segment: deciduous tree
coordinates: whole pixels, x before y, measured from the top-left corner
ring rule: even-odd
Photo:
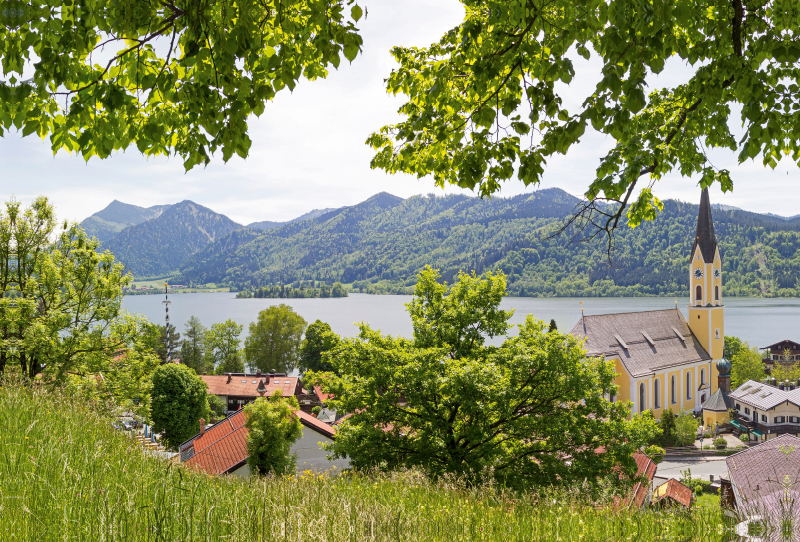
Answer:
[[[706,148],[728,149],[740,164],[752,158],[773,169],[784,155],[796,162],[800,149],[795,131],[799,20],[791,2],[697,1],[679,0],[654,4],[625,0],[553,1],[532,0],[463,0],[467,14],[462,22],[429,47],[395,47],[391,52],[399,64],[385,81],[388,93],[403,95],[402,121],[382,128],[367,139],[376,152],[371,164],[374,168],[433,177],[438,187],[452,184],[491,196],[514,176],[528,186],[540,183],[548,160],[573,149],[590,129],[613,141],[585,192],[589,202],[578,216],[608,231],[627,220],[630,227],[654,218],[663,206],[651,188],[655,182],[673,173],[698,179],[702,187],[715,183],[725,192],[733,188],[732,173],[709,162]],[[565,99],[566,90],[579,70],[584,75],[579,87],[569,89],[586,99]],[[657,78],[665,69],[677,65],[688,71],[679,78]],[[742,125],[740,134],[731,127]]]
[[[206,331],[204,339],[204,347],[207,367],[212,371],[216,368],[222,367],[226,362],[235,364],[238,359],[240,341],[239,337],[244,327],[229,319],[222,323],[215,323]]]
[[[53,208],[44,197],[39,197],[25,210],[17,201],[6,202],[5,212],[0,212],[0,326],[0,373],[10,364],[19,366],[24,374],[31,378],[44,369],[47,377],[62,381],[70,372],[83,372],[87,363],[98,356],[114,356],[120,346],[120,342],[109,335],[112,326],[120,314],[122,288],[132,279],[109,251],[99,252],[98,241],[87,237],[79,225],[66,223],[58,227]]]
[[[739,338],[734,336],[730,336],[726,335],[724,338],[724,342],[723,357],[728,360],[732,360],[736,356],[738,355],[741,350],[749,348],[748,347],[745,342]]]
[[[296,455],[291,452],[291,445],[302,436],[302,425],[295,412],[299,407],[296,397],[283,398],[279,390],[271,398],[258,398],[255,402],[247,404],[244,408],[248,433],[247,439],[248,463],[252,471],[261,474],[273,473],[279,475],[295,473],[296,467]]]
[[[733,357],[730,361],[732,365],[731,374],[731,386],[734,390],[748,380],[753,380],[760,381],[765,377],[764,364],[761,355],[757,347],[750,348],[746,342],[743,342],[743,346]]]
[[[606,395],[615,393],[613,362],[588,358],[578,338],[549,330],[547,324],[528,316],[515,337],[508,336],[512,312],[498,308],[506,288],[504,275],[488,273],[483,277],[461,274],[451,287],[439,282],[439,273],[427,267],[418,277],[414,298],[407,306],[414,328],[413,339],[383,335],[362,323],[358,338],[341,338],[337,347],[322,356],[340,372],[315,374],[324,391],[334,395],[328,405],[338,411],[351,413],[337,431],[337,438],[329,448],[337,457],[348,456],[354,468],[381,468],[420,467],[433,476],[451,473],[474,478],[491,475],[509,486],[521,488],[596,479],[607,476],[616,464],[626,475],[636,472],[631,453],[651,440],[657,431],[653,417],[630,417],[630,404],[608,402]],[[487,346],[485,340],[492,337],[506,337],[501,346]]]
[[[245,351],[248,364],[265,372],[272,370],[279,372],[288,372],[294,369],[297,365],[302,336],[307,324],[305,320],[290,307],[284,303],[263,310],[259,313],[257,321],[250,324],[249,335],[245,341]]]
[[[0,83],[0,135],[14,125],[24,136],[35,134],[49,139],[53,151],[78,151],[87,160],[95,155],[103,158],[134,145],[145,155],[174,154],[182,157],[186,169],[209,162],[212,153],[220,151],[225,162],[234,154],[247,157],[251,142],[246,130],[249,115],[262,115],[267,104],[280,90],[293,90],[301,79],[326,78],[330,66],[338,67],[342,55],[351,62],[359,53],[362,41],[355,25],[365,12],[360,7],[344,0],[306,0],[202,2],[164,2],[127,0],[94,3],[57,0],[45,3],[15,3],[3,12],[3,47],[0,56],[8,82]]]
[[[338,340],[338,336],[332,332],[330,325],[318,319],[307,327],[305,333],[305,337],[300,348],[299,363],[299,368],[301,372],[312,371],[334,371],[333,364],[323,360],[322,353],[330,351],[337,345]]]
[[[193,370],[181,364],[172,363],[159,366],[154,372],[152,377],[151,404],[151,419],[154,431],[163,435],[163,441],[168,448],[175,449],[180,444],[199,432],[199,419],[208,417],[207,384],[196,375]]]

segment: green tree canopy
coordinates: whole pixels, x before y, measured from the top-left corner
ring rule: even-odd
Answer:
[[[199,432],[199,419],[208,417],[207,384],[197,376],[193,370],[181,364],[169,363],[158,367],[154,372],[152,378],[151,403],[151,419],[154,431],[163,434],[163,441],[167,447],[173,449]]]
[[[750,379],[758,381],[763,380],[765,376],[764,365],[761,354],[756,346],[751,348],[746,342],[742,342],[742,348],[730,360],[732,365],[731,374],[731,388],[736,389],[745,382]]]
[[[302,425],[295,412],[299,407],[296,397],[283,398],[280,391],[276,391],[274,397],[266,398],[262,397],[244,407],[248,432],[247,440],[248,464],[253,472],[261,474],[273,473],[279,475],[295,473],[296,468],[296,455],[291,452],[291,445],[302,436]]]
[[[305,337],[300,348],[299,363],[299,370],[304,373],[308,371],[334,371],[333,364],[323,360],[322,353],[330,351],[338,344],[338,336],[332,332],[330,325],[318,319],[307,327],[305,333]]]
[[[686,446],[691,445],[695,441],[697,434],[697,429],[699,426],[699,422],[690,411],[683,411],[674,418],[674,436],[676,443],[680,446]]]
[[[145,331],[147,343],[161,360],[163,362],[167,362],[167,329],[166,325],[162,325],[151,323]],[[173,360],[179,357],[182,344],[180,339],[180,335],[176,330],[175,325],[169,324],[169,336],[172,355]]]
[[[262,310],[258,315],[257,321],[250,323],[248,336],[245,341],[245,351],[248,364],[264,372],[274,371],[287,373],[297,366],[302,336],[307,324],[305,320],[290,307],[284,303]]]
[[[726,335],[724,338],[724,342],[723,357],[728,360],[732,360],[736,356],[744,349],[747,349],[748,347],[744,341],[739,338],[734,336],[730,336]]]
[[[205,362],[205,354],[204,344],[206,329],[197,317],[193,316],[187,322],[185,326],[184,339],[181,345],[181,362],[185,365],[193,369],[197,374],[201,374],[206,371]]]
[[[730,171],[715,168],[707,157],[706,148],[720,148],[735,152],[739,163],[756,158],[773,169],[785,154],[797,161],[800,151],[795,132],[799,18],[791,2],[701,1],[679,0],[655,4],[624,0],[555,1],[507,0],[464,0],[466,19],[429,47],[395,47],[391,52],[399,64],[385,82],[388,93],[404,95],[400,122],[382,128],[367,139],[376,152],[371,166],[389,171],[433,176],[438,187],[452,184],[491,196],[514,176],[528,186],[540,183],[548,158],[569,152],[590,129],[615,142],[599,163],[595,177],[585,192],[590,201],[582,214],[602,229],[616,227],[627,209],[630,226],[654,218],[662,206],[651,189],[654,182],[674,172],[698,179],[703,187],[716,182],[724,192],[733,189]],[[567,102],[564,93],[579,69],[587,79],[581,82],[585,99]],[[691,71],[668,87],[658,78],[668,62]],[[742,134],[731,132],[734,125],[744,125]],[[596,203],[602,201],[613,204],[611,208]]]
[[[113,357],[122,344],[109,332],[120,314],[122,288],[132,279],[109,251],[99,252],[98,241],[87,237],[78,225],[65,223],[59,229],[53,209],[46,198],[39,197],[26,210],[16,201],[7,202],[4,211],[0,211],[0,326],[0,373],[10,364],[19,367],[24,375],[32,378],[44,367],[49,377],[61,380],[70,372],[83,372],[88,361],[98,356]]]
[[[262,115],[267,102],[283,89],[293,90],[301,78],[311,80],[327,77],[329,66],[338,67],[342,53],[350,62],[358,55],[362,41],[355,26],[364,10],[351,2],[307,0],[200,2],[156,2],[152,0],[105,2],[55,0],[50,2],[12,3],[3,12],[0,33],[7,47],[0,49],[0,59],[9,82],[0,83],[0,135],[13,126],[25,135],[35,134],[49,139],[53,150],[77,151],[87,160],[94,155],[102,158],[133,145],[146,155],[172,154],[182,156],[186,169],[209,162],[211,154],[219,150],[226,161],[233,155],[247,156],[251,143],[246,126],[250,114]]]
[[[214,324],[206,331],[204,339],[204,347],[206,359],[206,364],[209,369],[219,368],[226,364],[237,364],[240,342],[239,337],[244,327],[238,324],[230,318],[224,322]],[[231,372],[242,372],[240,371],[228,371]]]
[[[322,372],[315,375],[325,391],[335,395],[328,403],[338,411],[353,413],[341,425],[331,449],[337,457],[348,456],[354,468],[377,468],[420,467],[432,475],[452,473],[475,478],[490,473],[511,487],[526,488],[541,484],[569,483],[606,477],[617,464],[627,474],[636,472],[631,453],[651,440],[658,431],[652,416],[631,418],[630,404],[612,403],[605,396],[615,393],[613,362],[590,358],[575,336],[549,331],[547,324],[528,316],[515,337],[508,337],[510,312],[498,308],[505,290],[504,275],[487,273],[484,277],[461,274],[451,287],[438,282],[439,273],[427,267],[418,277],[414,298],[407,306],[414,328],[413,339],[386,336],[361,323],[358,338],[342,338],[335,349],[322,355],[342,376]],[[485,345],[487,337],[507,337],[501,347]]]

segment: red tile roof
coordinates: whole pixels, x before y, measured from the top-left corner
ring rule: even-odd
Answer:
[[[651,484],[657,470],[657,465],[649,456],[637,450],[633,455],[637,465],[637,477],[645,476],[646,482],[639,481],[634,488],[632,495],[632,507],[641,508],[648,493]]]
[[[336,432],[335,428],[298,409],[295,413],[298,417],[303,425],[313,429],[322,434],[331,438],[334,438]]]
[[[208,393],[223,396],[250,397],[271,396],[279,389],[284,397],[288,397],[302,393],[302,389],[299,383],[299,377],[294,377],[263,375],[259,376],[249,375],[244,376],[226,375],[202,375],[201,378],[208,384]],[[262,393],[258,391],[259,381],[263,381],[265,389]]]
[[[323,392],[320,386],[314,386],[314,390],[317,395],[318,396],[321,403],[326,403],[327,401],[331,396],[331,394],[327,394]]]
[[[193,448],[193,455],[186,461],[187,465],[195,466],[212,475],[217,475],[226,473],[247,459],[248,455],[246,445],[247,428],[245,426],[245,412],[240,410],[207,430],[204,434],[195,437],[191,442],[191,446],[182,445],[182,455],[191,448]]]
[[[657,488],[654,494],[654,501],[659,502],[665,499],[670,499],[688,508],[691,506],[692,496],[692,490],[677,480],[675,479],[669,479],[668,481]]]
[[[240,410],[205,431],[203,435],[199,435],[181,445],[180,450],[182,458],[189,456],[185,464],[196,467],[212,475],[224,474],[233,470],[245,462],[249,455],[247,451],[246,440],[248,430],[245,424],[245,410]],[[334,438],[336,432],[334,428],[297,409],[295,413],[303,425],[327,437]]]

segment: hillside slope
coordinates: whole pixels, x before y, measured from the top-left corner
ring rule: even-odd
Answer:
[[[267,230],[272,229],[295,222],[298,222],[315,218],[332,211],[337,210],[337,208],[325,208],[323,209],[315,209],[296,218],[285,222],[266,221],[254,222],[247,225],[247,228],[259,230]]]
[[[137,277],[150,277],[168,274],[177,270],[181,263],[207,245],[243,227],[228,218],[196,203],[186,200],[170,207],[154,219],[127,228],[105,243],[101,248],[111,250],[119,260]]]
[[[158,205],[147,208],[129,204],[114,200],[104,209],[83,220],[80,225],[88,235],[95,237],[102,242],[109,240],[125,228],[156,218],[171,205]]]
[[[451,281],[459,270],[503,270],[508,276],[510,295],[539,296],[684,295],[688,286],[688,257],[696,227],[697,205],[668,200],[658,220],[635,228],[619,227],[610,267],[603,237],[584,243],[570,243],[571,235],[550,237],[558,224],[573,211],[577,199],[558,189],[548,189],[514,197],[488,200],[463,196],[395,198],[376,203],[392,196],[381,194],[365,202],[309,220],[262,232],[236,232],[205,247],[180,266],[185,280],[227,283],[240,289],[298,280],[343,281],[360,290],[375,293],[408,293],[418,271],[427,263],[442,270],[445,279]],[[753,213],[733,208],[713,210],[717,236],[723,256],[724,290],[725,295],[791,296],[800,294],[800,221]]]

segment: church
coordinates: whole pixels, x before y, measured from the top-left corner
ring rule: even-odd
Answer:
[[[585,345],[590,356],[600,356],[615,363],[618,394],[612,400],[632,402],[632,415],[651,409],[657,419],[666,407],[676,413],[682,410],[701,411],[701,405],[718,390],[718,362],[723,357],[724,317],[721,293],[722,281],[721,257],[715,236],[708,190],[704,189],[701,196],[695,237],[691,252],[689,269],[690,301],[687,320],[678,308],[663,310],[583,316],[570,333],[585,338]]]

